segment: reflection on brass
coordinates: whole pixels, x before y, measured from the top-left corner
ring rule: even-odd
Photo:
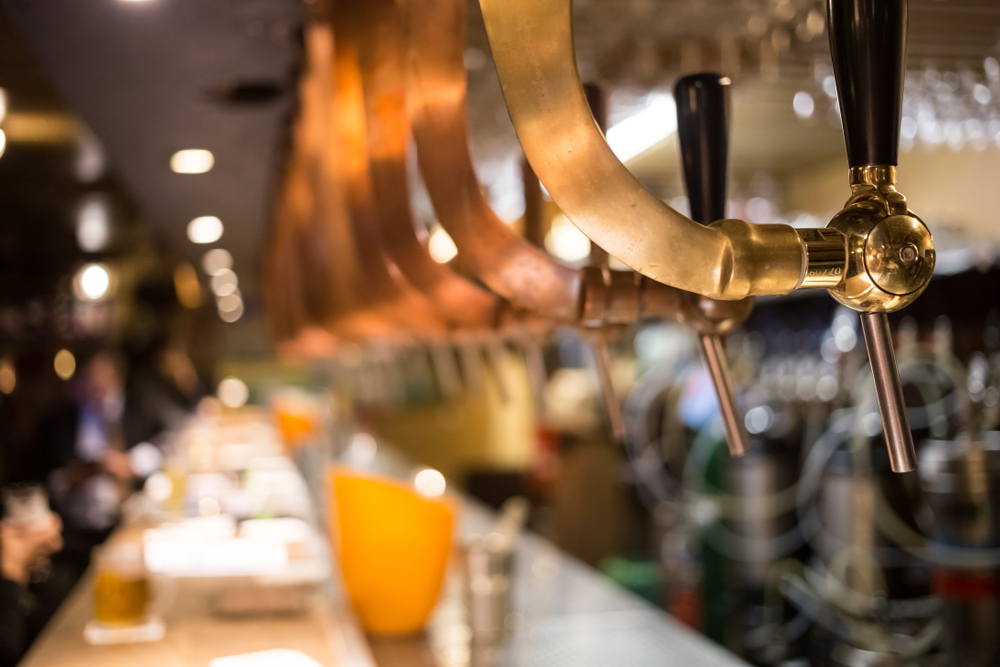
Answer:
[[[863,312],[893,312],[913,302],[927,286],[933,273],[935,253],[932,237],[924,223],[908,209],[905,197],[895,189],[895,167],[886,165],[871,165],[849,170],[852,194],[844,209],[834,217],[829,226],[843,234],[847,242],[848,260],[844,279],[829,291],[842,304]]]
[[[754,298],[749,298],[733,301],[718,300],[692,293],[684,292],[681,297],[677,318],[679,322],[704,335],[720,335],[730,332],[743,323],[753,310]]]
[[[838,230],[828,229],[803,229],[799,230],[805,244],[808,260],[801,288],[831,288],[837,286],[844,277],[846,261],[846,239]]]
[[[731,219],[703,228],[648,193],[612,153],[591,114],[576,70],[572,40],[570,0],[481,0],[488,35],[510,115],[522,146],[534,170],[558,206],[594,242],[643,275],[678,288],[716,298],[735,299],[758,294],[783,294],[801,286],[806,260],[805,245],[797,231],[786,225],[755,225]]]

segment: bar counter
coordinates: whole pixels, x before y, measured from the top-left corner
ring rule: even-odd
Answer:
[[[395,638],[364,636],[334,578],[329,575],[296,614],[216,614],[214,600],[220,590],[242,588],[256,596],[255,578],[211,577],[177,578],[172,603],[164,613],[166,632],[162,641],[94,646],[84,641],[84,626],[93,616],[93,571],[82,579],[25,658],[20,667],[160,667],[205,666],[217,658],[271,650],[296,650],[312,659],[301,666],[318,664],[324,667],[460,667],[464,666],[515,667],[589,667],[675,665],[686,667],[735,667],[746,664],[634,595],[614,585],[596,571],[564,553],[545,539],[526,533],[517,546],[512,584],[511,607],[503,640],[493,647],[474,647],[464,612],[461,576],[451,573],[425,634]],[[487,533],[494,520],[493,513],[474,501],[465,498],[459,537]],[[380,445],[377,468],[391,474],[408,468],[407,463]],[[287,654],[275,654],[269,662],[247,662],[252,666],[299,667]],[[128,539],[136,534],[136,526],[124,525],[111,539]]]

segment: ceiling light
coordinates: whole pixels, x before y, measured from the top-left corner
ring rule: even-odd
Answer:
[[[0,156],[2,156],[5,151],[6,145],[6,134],[0,129]]]
[[[212,169],[214,162],[214,156],[210,151],[203,149],[185,149],[177,152],[173,154],[170,160],[170,167],[175,173],[188,174],[198,174],[205,173]]]
[[[74,355],[66,349],[62,349],[55,354],[54,363],[54,368],[57,375],[64,380],[68,380],[73,377],[76,369],[76,361]]]
[[[109,273],[106,267],[100,264],[88,264],[81,268],[74,281],[74,290],[78,298],[95,301],[104,298],[108,294],[111,282]]]
[[[223,231],[223,226],[221,221],[218,217],[212,216],[202,216],[194,219],[188,224],[187,231],[188,238],[194,243],[199,244],[213,243],[221,238]]]
[[[448,234],[440,225],[436,225],[432,231],[428,243],[428,251],[434,261],[441,264],[444,264],[452,260],[457,254],[458,250],[452,238]]]
[[[232,256],[227,250],[220,248],[216,248],[206,252],[202,259],[202,267],[205,273],[213,276],[232,268],[233,260]]]
[[[96,181],[103,176],[106,167],[106,163],[103,149],[99,141],[87,127],[81,126],[77,142],[77,152],[74,165],[75,174],[80,182],[91,183]]]
[[[99,196],[90,196],[84,200],[79,209],[77,216],[76,237],[79,247],[86,252],[98,252],[106,248],[110,239],[110,226],[108,206],[104,198]]]
[[[233,293],[220,297],[217,303],[218,308],[220,312],[231,312],[242,307],[242,302],[240,296],[234,293]]]
[[[225,269],[215,274],[211,280],[211,286],[214,293],[221,298],[235,293],[238,286],[238,276],[230,269]]]
[[[671,135],[677,128],[676,109],[672,95],[668,93],[654,93],[647,96],[645,108],[613,126],[607,131],[607,141],[615,155],[623,162],[639,155]]]
[[[219,300],[219,316],[224,322],[231,323],[240,319],[243,313],[244,309],[242,301],[237,295],[229,295]]]

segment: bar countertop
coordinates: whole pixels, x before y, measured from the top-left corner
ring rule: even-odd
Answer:
[[[85,643],[82,630],[93,613],[93,575],[89,572],[77,586],[26,657],[20,667],[172,667],[191,666],[206,667],[215,658],[271,649],[298,649],[324,667],[480,667],[552,667],[671,666],[738,667],[746,664],[638,597],[622,589],[540,537],[526,533],[519,542],[515,557],[510,613],[506,622],[506,636],[498,647],[471,650],[458,577],[451,575],[425,634],[400,638],[364,637],[333,581],[327,583],[303,613],[293,616],[221,617],[212,615],[208,601],[219,579],[178,579],[175,601],[165,615],[166,637],[159,642],[96,646]],[[467,501],[462,513],[462,536],[485,533],[493,521],[493,513],[473,501]]]

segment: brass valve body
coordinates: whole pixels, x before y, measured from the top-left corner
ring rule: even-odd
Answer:
[[[866,312],[894,312],[913,302],[929,284],[935,266],[935,251],[932,237],[924,222],[909,210],[904,196],[895,189],[895,166],[869,165],[850,169],[852,195],[843,209],[827,226],[842,233],[846,241],[847,258],[843,279],[828,291],[837,301],[857,311]]]

